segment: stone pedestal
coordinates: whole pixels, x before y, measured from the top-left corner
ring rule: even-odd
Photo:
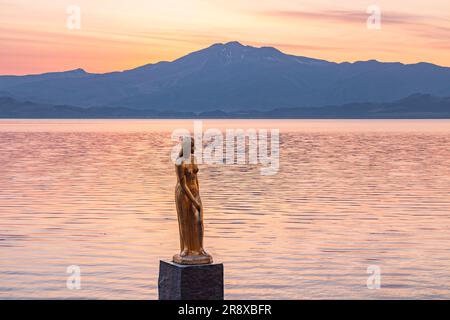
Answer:
[[[224,300],[224,287],[223,264],[184,265],[177,264],[173,262],[160,261],[160,265],[158,287],[160,300]]]

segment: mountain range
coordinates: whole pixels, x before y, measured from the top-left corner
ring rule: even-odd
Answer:
[[[450,119],[450,97],[440,98],[429,95],[416,94],[403,99],[389,103],[355,103],[336,106],[297,108],[284,108],[265,111],[252,110],[232,111],[227,112],[220,110],[197,112],[169,111],[161,111],[149,109],[135,109],[120,107],[90,107],[86,108],[64,105],[48,105],[29,102],[21,102],[8,97],[0,97],[0,118],[30,119],[35,118],[56,119],[60,118],[73,119],[97,119],[120,118],[124,119],[147,118],[180,118],[184,119],[197,118],[207,119],[212,118],[269,119],[299,118],[306,119],[353,119],[396,119],[400,118],[409,119]]]
[[[152,115],[159,114],[205,114],[240,115],[251,114],[255,116],[277,112],[297,115],[330,112],[334,110],[353,110],[348,116],[365,113],[370,108],[392,108],[394,104],[407,99],[417,101],[431,99],[445,101],[450,94],[450,68],[424,63],[410,64],[378,62],[374,60],[349,63],[340,63],[286,54],[272,47],[257,48],[243,45],[237,42],[230,42],[225,44],[215,44],[205,49],[191,53],[171,62],[162,62],[146,65],[130,70],[100,74],[89,73],[81,69],[36,75],[16,76],[0,76],[0,96],[7,97],[0,101],[4,113],[6,105],[27,103],[46,108],[86,108],[95,113],[120,112]],[[407,106],[397,112],[407,113],[412,106]],[[314,111],[319,106],[321,111]]]

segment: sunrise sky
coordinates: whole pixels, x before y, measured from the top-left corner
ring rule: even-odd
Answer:
[[[105,72],[128,69],[163,60],[172,60],[190,52],[201,49],[217,42],[239,41],[244,44],[258,46],[274,46],[287,53],[324,59],[337,62],[376,59],[382,61],[397,61],[408,63],[424,61],[450,67],[450,0],[369,0],[326,1],[322,0],[301,1],[287,0],[165,0],[74,0],[70,1],[38,0],[0,0],[0,74],[26,74],[82,68],[89,72]],[[381,30],[369,30],[365,24],[368,17],[367,8],[374,4],[382,8]],[[71,5],[78,5],[81,10],[81,28],[73,30],[67,28],[67,8]]]

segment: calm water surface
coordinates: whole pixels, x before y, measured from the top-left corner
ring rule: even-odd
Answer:
[[[216,260],[225,264],[225,293],[227,299],[392,298],[450,298],[450,121],[204,121],[204,128],[281,128],[280,171],[274,176],[262,176],[257,165],[225,166],[201,165],[199,175],[202,198],[205,209],[205,246]],[[171,130],[181,127],[192,129],[194,124],[189,120],[105,121],[0,120],[0,298],[156,299],[159,259],[170,259],[179,247],[177,222],[174,202],[175,172],[168,155],[175,144],[170,138]],[[71,265],[81,266],[81,290],[66,289],[66,268]],[[378,266],[381,270],[381,289],[369,290],[366,284],[368,266]]]

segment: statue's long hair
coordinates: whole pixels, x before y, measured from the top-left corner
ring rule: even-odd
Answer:
[[[179,152],[179,158],[184,158],[184,151],[183,153],[184,148],[188,148],[189,152],[189,154],[191,154],[191,150],[194,145],[195,147],[195,141],[193,137],[192,137],[187,136],[183,138],[183,140],[180,151]]]

